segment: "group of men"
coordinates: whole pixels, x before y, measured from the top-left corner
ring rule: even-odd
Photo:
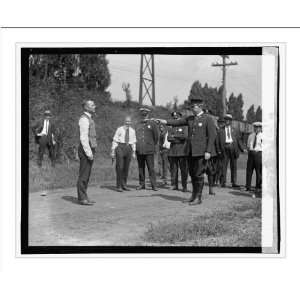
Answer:
[[[116,166],[116,183],[118,192],[124,192],[129,190],[127,183],[129,169],[131,160],[136,158],[138,163],[139,183],[137,190],[146,189],[145,178],[145,168],[147,167],[152,190],[157,191],[156,175],[154,165],[156,149],[158,144],[161,158],[163,184],[167,186],[167,176],[168,164],[170,166],[172,190],[179,190],[178,172],[180,168],[181,176],[182,191],[187,193],[187,179],[190,174],[192,186],[192,197],[182,200],[192,205],[202,204],[202,192],[204,185],[204,174],[208,176],[209,194],[214,195],[213,186],[220,182],[221,187],[226,187],[226,176],[228,164],[230,164],[232,188],[237,187],[237,162],[240,152],[246,151],[237,133],[232,126],[232,115],[227,115],[223,118],[218,119],[217,125],[211,115],[203,110],[203,99],[191,99],[191,107],[192,115],[184,116],[179,112],[175,111],[168,120],[150,118],[151,109],[144,106],[139,109],[140,119],[133,129],[131,116],[126,117],[124,125],[116,129],[112,143],[111,156]],[[87,190],[97,144],[96,126],[93,117],[96,107],[92,100],[83,101],[83,113],[79,120],[79,141],[78,154],[80,161],[79,174],[77,184],[78,202],[83,205],[93,205],[94,201],[87,196]],[[254,126],[254,132],[249,136],[247,145],[248,151],[248,156],[246,182],[246,189],[251,190],[252,171],[256,170],[256,189],[261,189],[261,181],[262,125],[259,121]],[[54,137],[46,117],[42,125],[34,127],[34,132],[37,140],[40,144],[39,165],[41,165],[42,156],[45,149],[45,144],[53,143]]]

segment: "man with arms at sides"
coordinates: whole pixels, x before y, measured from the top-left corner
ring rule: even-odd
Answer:
[[[178,190],[178,169],[180,168],[181,173],[181,177],[182,191],[187,192],[188,165],[187,154],[187,150],[188,126],[172,126],[168,134],[168,140],[171,144],[170,146],[169,157],[171,173],[171,185],[173,186],[172,190]],[[182,113],[174,111],[171,115],[174,120],[177,120],[182,117]]]
[[[117,129],[113,138],[112,147],[112,154],[111,152],[112,159],[116,159],[116,183],[118,192],[129,191],[127,187],[127,181],[129,169],[131,158],[135,158],[136,154],[136,137],[135,130],[131,127],[132,123],[131,117],[127,116],[125,119],[124,125]]]
[[[244,152],[243,146],[238,132],[232,127],[232,116],[229,114],[224,115],[225,125],[222,129],[221,127],[219,134],[220,134],[220,142],[221,152],[224,153],[223,170],[222,181],[221,186],[226,188],[226,179],[228,163],[230,162],[231,178],[232,188],[239,187],[236,182],[237,180],[237,160],[239,156],[240,152]]]
[[[92,100],[85,100],[82,105],[84,111],[79,120],[79,125],[80,141],[78,149],[78,154],[80,161],[79,175],[77,184],[77,188],[78,200],[81,205],[93,205],[94,201],[89,200],[87,194],[87,190],[92,167],[94,159],[95,152],[97,145],[95,122],[92,118],[95,112],[96,106]]]
[[[169,167],[168,155],[170,147],[170,144],[168,140],[168,131],[165,125],[161,124],[159,126],[160,133],[159,136],[159,153],[160,157],[159,158],[161,170],[161,173],[163,182],[163,186],[167,186],[167,175]]]
[[[188,138],[187,149],[189,170],[192,182],[193,189],[191,198],[183,201],[184,202],[189,202],[190,205],[202,204],[202,192],[204,184],[204,175],[206,168],[207,161],[211,158],[211,154],[216,137],[216,128],[212,118],[203,112],[203,99],[191,99],[191,109],[194,115],[174,120],[175,119],[165,120],[160,120],[162,123],[173,126],[188,126]]]
[[[155,122],[149,119],[150,108],[146,107],[141,107],[139,111],[140,111],[141,120],[137,123],[136,128],[136,139],[137,137],[136,152],[137,157],[139,172],[139,185],[137,190],[145,189],[145,164],[147,164],[148,171],[151,184],[152,190],[157,191],[156,183],[156,179],[154,167],[154,158],[155,148],[158,142],[159,135],[158,128]]]
[[[42,168],[43,157],[46,150],[47,149],[48,149],[49,155],[49,159],[50,157],[52,167],[56,166],[55,165],[55,143],[56,145],[55,137],[55,133],[56,131],[54,123],[51,119],[52,117],[50,110],[46,110],[44,113],[44,118],[36,123],[33,127],[32,129],[35,137],[35,141],[38,145],[39,146],[38,155],[38,166]]]
[[[253,170],[255,170],[256,176],[256,192],[257,192],[261,191],[262,179],[262,123],[260,122],[253,122],[254,132],[249,135],[247,143],[248,155],[246,174],[246,190],[249,191],[251,190],[251,182],[252,178]]]
[[[221,117],[220,117],[217,122],[217,137],[215,142],[217,155],[216,160],[216,171],[214,181],[214,185],[218,185],[222,183],[223,181],[223,172],[224,158],[224,154],[222,151],[222,149],[220,143],[220,131],[225,125],[225,120]]]

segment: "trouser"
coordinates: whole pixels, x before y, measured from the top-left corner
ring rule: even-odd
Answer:
[[[89,160],[85,153],[81,144],[80,144],[78,148],[78,154],[80,162],[79,173],[79,175],[77,183],[77,191],[78,199],[79,201],[88,200],[87,191],[90,176],[93,163],[93,160]],[[95,153],[94,149],[92,149],[92,152]]]
[[[234,149],[232,144],[228,145],[225,145],[224,157],[223,166],[223,173],[222,184],[226,184],[226,180],[228,164],[230,162],[231,179],[231,183],[234,184],[236,184],[237,172],[237,158],[236,158]]]
[[[188,159],[188,163],[189,171],[191,178],[193,190],[192,192],[194,197],[198,196],[201,197],[204,184],[204,175],[206,168],[206,163],[207,163],[203,156],[196,156],[198,157],[189,156]]]
[[[117,188],[124,187],[126,186],[127,182],[128,175],[132,154],[132,148],[129,144],[123,144],[119,143],[115,151],[116,161],[116,182]]]
[[[188,164],[187,157],[170,157],[169,155],[171,174],[171,185],[172,185],[178,188],[178,170],[180,167],[181,175],[181,179],[182,187],[185,188],[187,187],[188,169]]]
[[[156,178],[154,168],[154,154],[137,154],[137,159],[139,171],[139,183],[141,186],[145,186],[145,164],[147,164],[147,165],[149,176],[150,181],[153,188],[156,187]]]
[[[223,181],[223,172],[224,156],[220,154],[216,157],[216,172],[214,178],[214,182],[215,184],[222,183]]]
[[[42,165],[44,153],[45,153],[46,149],[48,149],[49,155],[49,157],[51,161],[52,166],[55,166],[55,161],[54,148],[53,144],[49,142],[49,140],[47,136],[41,136],[38,140],[39,145],[38,156],[38,164],[41,168]]]
[[[167,182],[167,174],[169,166],[168,155],[169,150],[168,149],[164,149],[160,151],[160,160],[161,174],[163,181]]]
[[[250,190],[251,185],[252,175],[254,170],[255,170],[256,176],[256,187],[257,189],[261,189],[262,179],[262,153],[261,151],[255,152],[257,151],[249,151],[248,156],[246,174],[246,188],[249,188]]]
[[[218,159],[215,155],[214,157],[211,157],[206,163],[207,165],[206,170],[205,172],[208,178],[208,181],[209,187],[213,187],[215,182],[215,178],[217,171],[217,167]]]

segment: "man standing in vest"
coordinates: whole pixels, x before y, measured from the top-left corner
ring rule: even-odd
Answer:
[[[137,188],[137,190],[145,189],[145,164],[147,164],[149,176],[152,188],[152,190],[157,191],[156,183],[156,179],[154,167],[154,155],[156,146],[159,138],[159,134],[157,126],[155,122],[149,119],[150,108],[146,107],[141,107],[139,111],[140,111],[141,119],[136,126],[136,137],[137,139],[136,150],[139,172],[139,185]]]
[[[131,117],[125,117],[125,124],[117,129],[113,138],[112,147],[112,151],[111,156],[113,160],[116,159],[116,172],[117,190],[118,192],[129,191],[127,184],[128,173],[131,160],[131,158],[135,158],[136,154],[136,137],[135,130],[131,126],[132,122]]]
[[[94,201],[89,200],[87,194],[87,190],[92,167],[94,159],[95,150],[97,146],[96,132],[94,120],[93,121],[92,117],[95,112],[96,107],[93,101],[88,100],[83,102],[83,106],[84,112],[80,118],[79,121],[80,141],[78,149],[78,154],[80,161],[79,176],[77,184],[78,201],[82,205],[93,205]]]

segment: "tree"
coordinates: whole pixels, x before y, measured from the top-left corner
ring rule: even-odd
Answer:
[[[255,109],[254,110],[254,105],[251,105],[247,112],[246,116],[246,120],[250,123],[251,123],[255,122],[256,118]]]
[[[239,94],[238,97],[235,97],[233,93],[232,93],[229,98],[228,103],[228,113],[230,113],[233,117],[234,120],[238,120],[241,121],[244,119],[243,112],[243,108],[244,102],[242,96],[242,94]]]
[[[255,121],[263,122],[262,121],[262,111],[261,106],[258,106],[255,114]]]

